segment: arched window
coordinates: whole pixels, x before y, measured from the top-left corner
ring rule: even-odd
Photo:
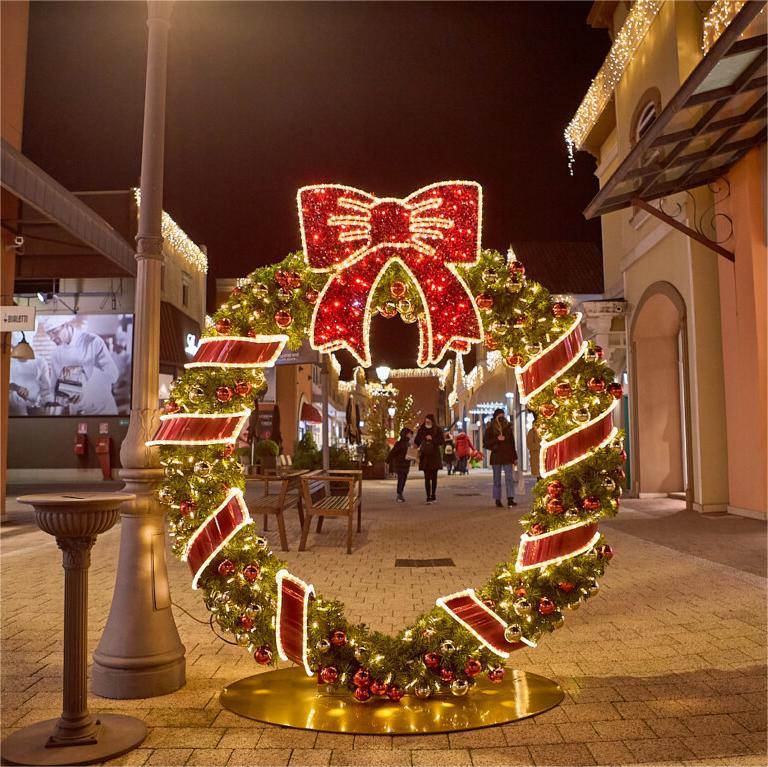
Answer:
[[[648,130],[655,121],[661,110],[661,96],[658,88],[652,87],[645,92],[638,102],[634,112],[631,128],[631,141],[633,145],[637,143]]]

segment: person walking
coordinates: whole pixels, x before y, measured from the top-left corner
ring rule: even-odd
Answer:
[[[502,507],[501,494],[501,475],[503,470],[505,477],[506,494],[508,506],[516,506],[514,499],[514,478],[513,467],[517,462],[518,458],[515,446],[514,437],[511,423],[506,419],[502,408],[498,408],[494,411],[493,418],[486,428],[483,438],[483,446],[491,452],[490,461],[493,473],[493,495],[497,507]]]
[[[455,450],[457,459],[456,472],[466,475],[468,472],[468,461],[475,449],[468,435],[464,432],[460,432],[455,439]]]
[[[396,501],[403,504],[405,500],[403,493],[410,469],[410,461],[407,456],[407,454],[413,432],[408,428],[403,428],[400,432],[398,440],[389,452],[385,462],[390,466],[390,471],[396,473],[397,477],[396,497]]]
[[[424,475],[427,505],[436,501],[437,474],[442,466],[442,457],[441,450],[444,440],[443,430],[437,424],[433,414],[428,414],[419,428],[414,441],[415,446],[419,448],[419,469],[423,471]]]
[[[451,433],[449,432],[445,440],[443,450],[443,458],[446,468],[448,476],[455,472],[456,458],[456,454],[455,443]]]
[[[537,481],[541,479],[540,462],[540,458],[541,436],[538,430],[537,421],[537,414],[533,412],[533,422],[531,427],[526,436],[526,444],[529,452],[530,466],[531,474]]]

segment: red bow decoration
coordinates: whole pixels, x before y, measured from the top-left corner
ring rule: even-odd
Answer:
[[[403,199],[381,198],[343,185],[320,185],[301,188],[297,194],[304,251],[309,265],[316,272],[334,272],[323,289],[314,310],[310,335],[312,348],[328,352],[346,347],[364,367],[370,366],[369,331],[371,300],[377,285],[389,265],[395,261],[400,263],[412,279],[421,297],[424,318],[419,324],[421,337],[418,363],[421,367],[438,363],[449,348],[460,342],[476,342],[482,339],[482,326],[478,310],[466,284],[455,270],[455,266],[476,264],[480,251],[481,188],[476,182],[455,181],[432,184]]]

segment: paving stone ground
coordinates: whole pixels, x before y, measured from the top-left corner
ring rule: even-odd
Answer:
[[[282,729],[238,717],[220,707],[217,694],[226,683],[258,672],[247,653],[213,638],[209,629],[176,609],[178,628],[187,649],[187,686],[170,696],[123,702],[91,697],[92,711],[119,711],[143,718],[150,732],[141,748],[111,763],[130,765],[411,765],[415,767],[466,765],[616,765],[621,764],[766,765],[766,617],[765,524],[732,516],[700,517],[669,501],[626,501],[620,516],[604,526],[617,553],[601,585],[600,594],[533,650],[518,651],[511,660],[515,667],[554,678],[567,691],[563,704],[533,719],[473,732],[410,737],[351,736]],[[356,537],[354,554],[344,555],[342,522],[328,521],[322,534],[311,534],[308,552],[297,553],[298,526],[293,514],[288,528],[292,551],[285,556],[293,572],[313,582],[320,593],[344,600],[350,618],[393,632],[445,594],[484,581],[495,564],[516,550],[523,504],[513,511],[495,508],[489,498],[489,475],[477,471],[468,477],[440,477],[437,506],[425,506],[419,473],[409,481],[406,505],[394,505],[392,481],[365,482],[364,532]],[[12,503],[8,522],[0,529],[2,590],[2,736],[19,727],[60,713],[63,574],[54,541],[35,528],[29,512]],[[100,538],[94,550],[90,582],[90,644],[93,651],[104,625],[111,597],[120,531],[117,527]],[[206,617],[199,594],[190,590],[186,567],[172,559],[170,573],[174,601],[194,616]],[[428,569],[394,568],[395,558],[453,558],[456,567]]]

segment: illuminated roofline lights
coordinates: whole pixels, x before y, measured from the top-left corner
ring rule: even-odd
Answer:
[[[283,568],[276,573],[275,577],[277,592],[277,597],[275,629],[275,639],[279,657],[284,661],[292,660],[286,654],[283,646],[281,633],[282,591],[283,580],[288,580],[303,590],[302,658],[303,664],[307,676],[313,676],[314,672],[310,669],[308,653],[308,632],[307,621],[309,600],[315,594],[314,587],[290,573],[287,569]]]

